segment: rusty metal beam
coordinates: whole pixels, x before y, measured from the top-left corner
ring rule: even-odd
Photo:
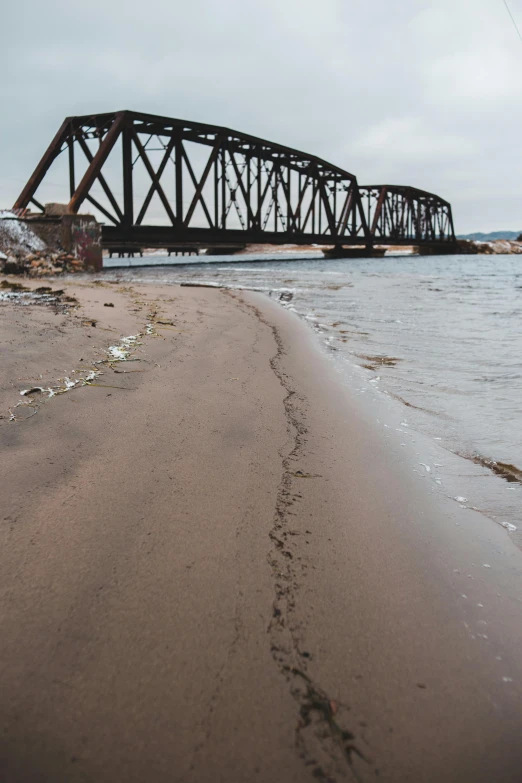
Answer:
[[[222,137],[217,137],[216,141],[210,155],[201,178],[196,188],[194,196],[184,219],[185,225],[188,225],[201,198],[203,189],[212,167],[215,163],[218,156],[222,141]],[[210,219],[210,226],[214,225]]]
[[[387,192],[386,186],[383,186],[380,191],[375,211],[371,228],[371,232],[373,236],[375,236],[379,221],[381,217],[384,202],[386,198]]]
[[[116,113],[113,124],[103,140],[92,161],[68,205],[70,212],[76,213],[85,199],[90,189],[100,173],[103,165],[107,159],[122,129],[125,118],[125,112]]]
[[[318,181],[314,179],[313,183],[311,200],[308,209],[304,222],[302,225],[302,231],[304,232],[308,223],[310,217],[314,211],[315,201],[317,193],[318,185]]]
[[[181,152],[182,156],[185,161],[189,174],[192,180],[192,181],[197,193],[198,186],[198,182],[196,178],[189,158],[182,143],[181,146]],[[211,217],[205,201],[202,195],[200,195],[200,200],[207,219],[211,228],[213,226]]]
[[[134,142],[140,154],[140,156],[155,187],[169,217],[173,225],[176,223],[176,219],[173,213],[168,200],[161,186],[159,179],[150,162],[144,147],[142,144],[137,132],[132,127],[132,134]]]
[[[118,226],[118,222],[110,212],[102,205],[89,193],[86,196],[86,200],[92,204],[113,223]]]
[[[122,166],[123,188],[123,202],[124,214],[121,218],[122,222],[129,228],[134,224],[133,181],[132,144],[132,132],[128,122],[126,122],[122,130]]]
[[[329,228],[331,234],[334,239],[337,238],[335,219],[329,202],[323,177],[319,176],[319,189],[321,196],[322,201],[325,208],[326,215]]]
[[[233,152],[229,152],[229,157],[231,161],[236,175],[237,181],[243,196],[251,223],[255,223],[255,219],[250,205],[250,199],[244,186],[243,180],[235,159],[235,156]]]
[[[353,207],[354,193],[354,189],[350,189],[346,196],[345,203],[341,212],[340,220],[337,228],[337,232],[338,236],[342,238],[344,236],[348,223],[349,218],[352,212]]]
[[[63,142],[68,137],[70,122],[70,118],[66,118],[47,149],[13,206],[13,209],[23,209],[27,207],[50,167],[56,158],[60,153]]]
[[[173,135],[169,141],[165,151],[164,156],[156,173],[158,181],[160,180],[167,163],[173,150],[176,140]],[[153,182],[144,201],[136,221],[137,226],[141,224],[145,215],[151,200],[156,190],[156,183]]]
[[[95,178],[99,181],[117,216],[119,220],[123,222],[123,215],[118,204],[111,191],[105,179],[100,171]],[[81,132],[76,132],[75,136],[90,165],[93,165],[94,157],[85,140],[81,134]]]

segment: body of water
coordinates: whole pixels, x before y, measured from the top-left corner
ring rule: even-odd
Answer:
[[[208,263],[165,265],[166,258],[150,257],[146,261],[159,266],[107,271],[111,277],[164,283],[186,281],[221,284],[264,291],[300,315],[317,332],[344,379],[359,394],[379,394],[402,412],[402,433],[419,432],[432,439],[448,458],[429,467],[435,490],[457,495],[462,485],[473,497],[465,501],[511,530],[522,527],[520,517],[522,492],[522,257],[518,256],[390,256],[383,259],[331,260],[308,258],[290,261],[254,261],[242,256]],[[522,529],[514,537],[522,542]],[[455,481],[460,469],[463,482]]]

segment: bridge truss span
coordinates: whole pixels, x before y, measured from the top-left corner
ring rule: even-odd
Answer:
[[[375,186],[358,186],[364,209],[366,221],[374,244],[415,244],[455,242],[455,237],[451,205],[437,195],[411,187],[403,186],[379,185]]]
[[[371,246],[391,238],[396,242],[439,240],[445,241],[452,237],[451,206],[437,197],[409,188],[360,188],[354,175],[315,156],[223,127],[128,111],[66,118],[13,207],[21,211],[32,205],[43,211],[42,201],[65,201],[69,212],[75,213],[87,206],[103,223],[103,246],[165,247],[179,245],[227,245],[241,243],[347,245]],[[42,198],[41,191],[47,195],[62,177],[58,198]]]

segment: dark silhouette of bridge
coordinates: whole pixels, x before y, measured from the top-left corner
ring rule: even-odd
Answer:
[[[362,246],[370,250],[376,245],[419,245],[437,251],[451,251],[456,243],[450,203],[433,194],[405,186],[360,186],[355,176],[317,157],[227,128],[129,111],[66,118],[13,207],[22,212],[31,205],[45,211],[37,197],[42,187],[48,193],[56,183],[48,184],[60,176],[68,191],[68,212],[77,213],[86,202],[104,222],[101,239],[106,248],[225,246],[249,243],[286,244],[318,244],[338,247]]]

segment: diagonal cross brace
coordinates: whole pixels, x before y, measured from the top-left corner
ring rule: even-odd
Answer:
[[[294,227],[297,233],[301,230],[297,223],[298,219],[301,223],[301,209],[306,192],[309,184],[310,177],[307,173],[304,185],[300,191],[299,200],[295,212],[294,223]]]
[[[275,164],[273,164],[269,172],[266,172],[266,164],[265,167],[265,171],[267,174],[267,180],[259,201],[256,216],[256,224],[259,228],[261,225],[262,209],[266,196],[271,184],[272,179],[275,169]]]
[[[318,178],[319,189],[321,196],[322,201],[325,208],[326,215],[331,235],[334,237],[336,236],[336,226],[335,221],[330,205],[328,197],[326,190],[324,179],[319,173]]]
[[[14,204],[13,209],[25,209],[33,198],[35,193],[53,162],[60,153],[62,145],[70,133],[70,126],[71,122],[70,118],[66,118],[38,164],[23,190]]]
[[[377,228],[382,214],[383,206],[387,196],[387,190],[386,186],[383,186],[380,191],[372,224],[371,229],[371,233],[372,237],[375,237]]]
[[[346,197],[345,202],[343,206],[340,218],[337,228],[337,232],[338,236],[342,237],[345,233],[348,223],[349,218],[352,212],[353,206],[354,194],[354,190],[353,185],[351,185]]]
[[[92,160],[79,185],[71,199],[68,206],[70,212],[77,213],[81,205],[86,198],[90,189],[99,175],[103,166],[115,144],[122,130],[126,117],[126,112],[118,112],[112,125]]]
[[[169,202],[160,183],[158,176],[151,164],[137,132],[133,127],[132,130],[132,136],[141,158],[164,206],[170,220],[173,226],[177,224],[176,218],[173,213]]]
[[[365,215],[361,196],[360,191],[357,187],[356,194],[356,201],[355,206],[359,213],[361,224],[362,230],[363,228],[365,238],[369,244],[372,244],[373,238],[370,232]],[[354,214],[355,216],[355,209]]]
[[[218,135],[215,142],[201,178],[196,188],[196,190],[184,220],[184,225],[188,226],[199,201],[202,200],[202,192],[212,167],[217,160],[223,139],[222,135]],[[212,221],[210,223],[211,227],[213,227]]]
[[[241,174],[238,167],[236,162],[234,153],[231,151],[229,151],[229,156],[233,166],[236,175],[237,181],[243,196],[245,202],[251,225],[255,225],[255,218],[251,208],[249,195],[245,189]]]
[[[97,176],[97,177],[119,220],[123,223],[123,215],[105,179],[100,171]],[[74,134],[90,164],[92,164],[94,157],[85,140],[81,134],[81,130]],[[113,220],[111,217],[112,222],[118,222]],[[108,214],[105,210],[105,214],[108,215]]]
[[[314,206],[318,188],[318,181],[313,179],[312,184],[312,193],[311,198],[304,221],[301,227],[301,231],[304,233],[309,220],[310,216],[314,210]]]
[[[85,199],[92,204],[113,223],[118,226],[118,220],[102,205],[89,193],[88,193]]]
[[[156,173],[157,179],[159,181],[167,164],[176,142],[175,136],[172,136],[170,139],[165,151],[164,156]],[[156,182],[153,181],[148,192],[136,221],[136,225],[141,225],[151,200],[157,188]]]
[[[180,146],[181,156],[185,161],[186,165],[196,191],[198,190],[198,183],[196,178],[189,158],[181,140]],[[207,219],[210,227],[213,227],[212,219],[204,199],[202,193],[200,193],[199,198]]]
[[[280,179],[282,186],[287,202],[288,213],[290,219],[287,226],[287,231],[291,231],[290,224],[293,224],[294,229],[297,233],[297,211],[295,214],[292,210],[291,203],[291,196],[290,189],[288,183],[285,179],[280,168]],[[289,171],[288,167],[286,171]]]

